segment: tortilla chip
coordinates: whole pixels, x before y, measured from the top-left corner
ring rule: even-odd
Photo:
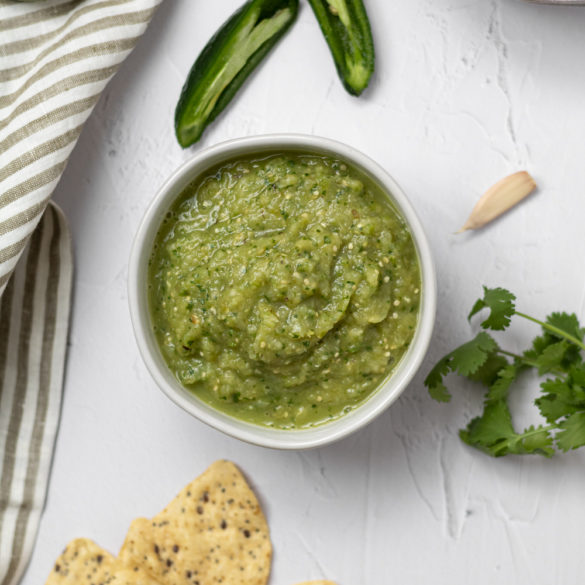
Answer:
[[[235,465],[227,461],[218,461],[210,466],[205,473],[183,489],[175,499],[160,513],[151,520],[140,518],[133,521],[119,555],[120,560],[130,565],[137,564],[163,585],[265,585],[269,576],[272,550],[267,523],[256,497]]]
[[[160,585],[147,573],[138,566],[129,566],[122,563],[108,552],[89,539],[81,538],[71,541],[57,560],[49,577],[46,582],[47,585]]]
[[[116,560],[113,556],[89,539],[79,538],[70,542],[57,560],[47,580],[45,585],[104,585],[110,581]]]

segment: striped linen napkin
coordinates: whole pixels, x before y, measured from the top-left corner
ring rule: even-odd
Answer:
[[[31,553],[44,500],[53,446],[58,424],[69,315],[72,271],[72,253],[67,226],[63,215],[54,204],[49,204],[22,257],[0,300],[0,371],[2,375],[2,393],[0,397],[0,495],[0,580],[7,585],[18,580],[24,569]]]
[[[23,3],[12,0],[0,0],[0,585],[13,585],[18,582],[30,558],[44,501],[59,417],[69,315],[73,263],[68,229],[63,215],[50,199],[85,122],[107,83],[142,35],[161,0],[43,0]]]

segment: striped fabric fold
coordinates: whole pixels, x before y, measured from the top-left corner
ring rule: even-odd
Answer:
[[[64,216],[50,200],[83,127],[106,85],[141,37],[161,0],[44,0],[40,2],[19,2],[15,0],[0,0],[0,585],[16,585],[27,565],[32,551],[44,502],[59,417],[70,305],[70,297],[73,263],[68,230]]]
[[[2,584],[15,583],[20,578],[32,549],[45,496],[51,458],[59,417],[69,317],[73,262],[69,232],[63,214],[51,203],[29,242],[23,256],[0,301],[0,370],[3,374],[0,385],[0,573]]]
[[[0,0],[0,295],[4,290],[26,242],[37,225],[79,136],[84,122],[90,114],[106,84],[142,35],[160,0],[46,0],[41,3],[20,3],[13,0]]]

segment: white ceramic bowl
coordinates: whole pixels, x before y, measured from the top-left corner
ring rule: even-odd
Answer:
[[[418,369],[426,352],[434,326],[436,302],[436,283],[432,255],[423,229],[405,194],[391,177],[375,162],[350,146],[320,137],[290,134],[280,134],[235,139],[198,152],[169,178],[160,189],[146,212],[137,233],[132,250],[129,269],[129,299],[132,322],[140,351],[148,369],[161,390],[173,401],[195,417],[217,429],[245,441],[262,446],[284,449],[302,449],[316,447],[333,442],[361,428],[382,412],[398,398]],[[204,403],[180,384],[164,362],[151,325],[147,294],[147,266],[154,239],[164,216],[175,200],[192,180],[211,167],[234,157],[267,152],[272,150],[305,151],[332,155],[345,160],[371,178],[386,190],[390,198],[406,220],[416,245],[422,276],[420,314],[416,332],[408,350],[390,376],[366,401],[349,413],[337,419],[312,428],[297,430],[272,429],[248,423],[225,414]]]

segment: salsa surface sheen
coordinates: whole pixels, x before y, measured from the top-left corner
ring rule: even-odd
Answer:
[[[192,182],[169,210],[156,236],[149,265],[149,301],[153,327],[165,361],[182,385],[214,408],[249,422],[277,428],[304,428],[325,422],[348,412],[365,400],[392,371],[410,345],[418,319],[420,295],[420,272],[416,249],[404,221],[378,187],[343,161],[321,155],[283,152],[223,163]]]

